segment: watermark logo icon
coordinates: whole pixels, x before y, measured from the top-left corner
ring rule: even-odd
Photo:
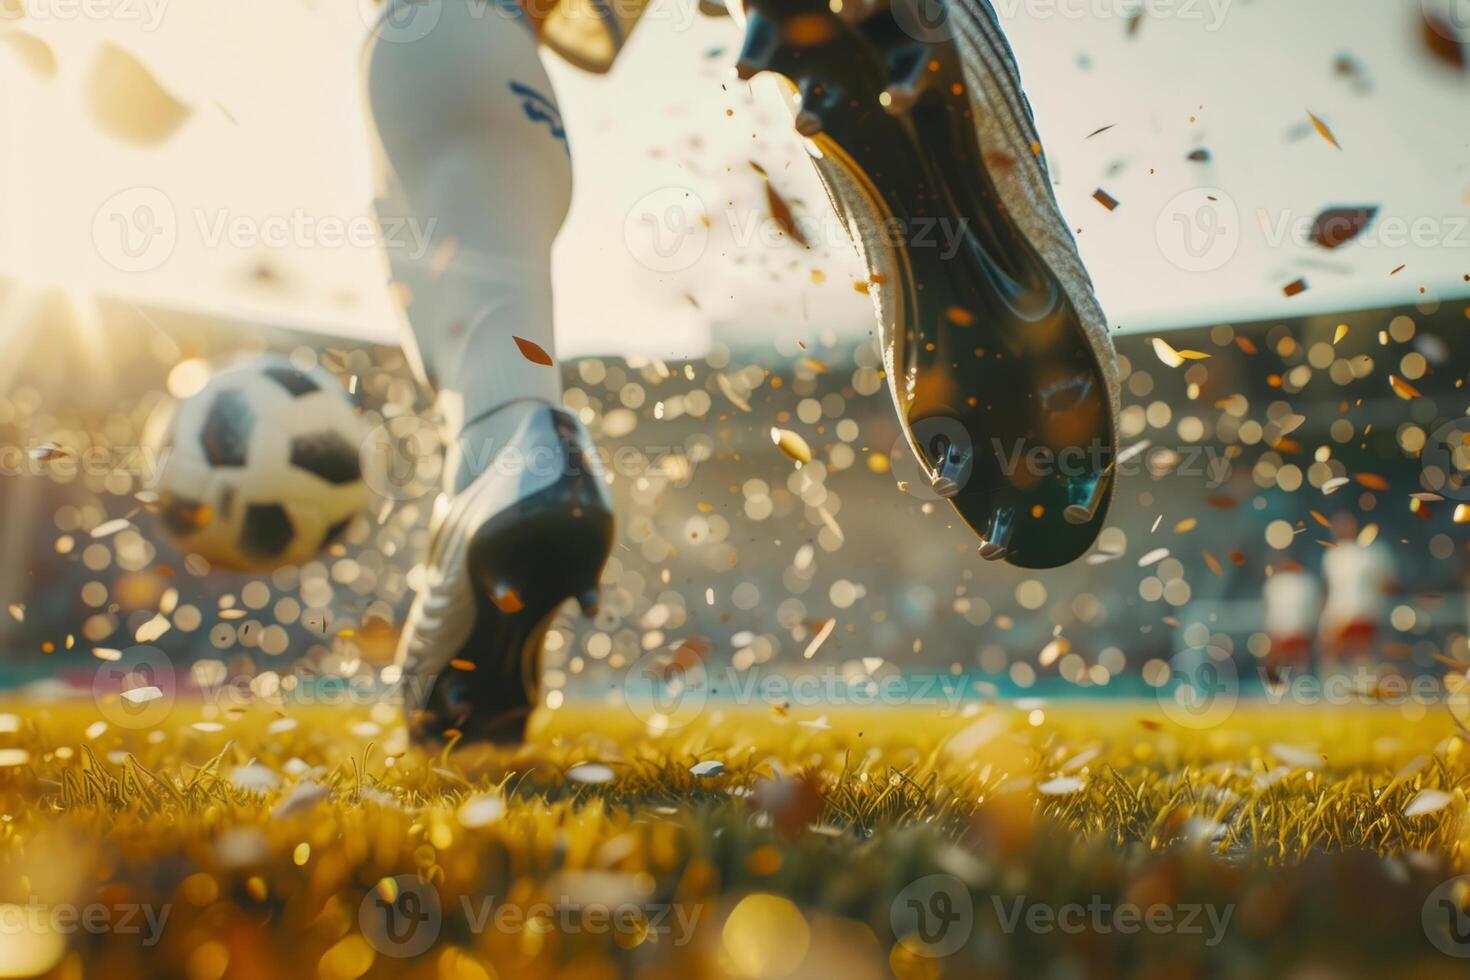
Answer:
[[[1422,907],[1421,920],[1426,936],[1439,951],[1451,957],[1470,958],[1470,875],[1463,875],[1444,882],[1431,892]]]
[[[359,6],[372,34],[383,41],[391,43],[407,43],[421,40],[429,35],[438,24],[442,14],[442,0],[388,0],[388,4],[380,9],[378,4]]]
[[[931,43],[949,41],[957,35],[949,14],[947,0],[899,0],[892,5],[892,17],[902,32],[915,40]]]
[[[666,187],[652,192],[639,199],[628,212],[624,228],[625,242],[636,261],[650,270],[660,273],[673,273],[689,269],[703,256],[709,241],[708,211],[702,198],[692,189],[681,187]]]
[[[941,873],[927,876],[914,881],[897,895],[890,906],[890,923],[894,934],[907,949],[917,955],[930,958],[946,957],[960,950],[970,938],[974,923],[974,908],[968,888],[955,876]]]
[[[1223,724],[1233,713],[1240,697],[1240,683],[1238,671],[1230,655],[1215,646],[1186,650],[1174,655],[1169,661],[1169,680],[1155,691],[1165,715],[1182,726],[1195,729],[1205,729]]]
[[[370,489],[386,500],[406,501],[419,498],[437,486],[443,464],[439,432],[431,421],[416,415],[402,415],[385,421],[371,430],[361,444],[359,454],[360,468]]]
[[[1470,0],[1422,0],[1422,6],[1425,22],[1433,30],[1448,40],[1458,43],[1464,43],[1470,39]]]
[[[656,650],[640,658],[626,671],[621,688],[625,704],[631,713],[647,724],[663,731],[677,730],[693,722],[703,711],[711,692],[711,677],[698,656],[681,647],[673,650]]]
[[[969,431],[959,419],[947,416],[934,416],[911,423],[913,437],[924,457],[924,466],[915,457],[906,438],[900,436],[889,451],[894,476],[907,493],[920,499],[932,501],[954,497],[967,485],[974,472],[975,447]],[[932,482],[926,468],[935,472]]]
[[[1156,221],[1156,241],[1163,255],[1170,263],[1187,272],[1210,272],[1222,268],[1233,258],[1240,244],[1241,226],[1239,211],[1233,199],[1219,188],[1205,187],[1182,192],[1165,204]]]
[[[101,204],[94,215],[92,229],[93,243],[102,259],[114,268],[125,273],[142,273],[156,270],[170,259],[178,242],[179,228],[177,212],[168,196],[157,188],[141,186],[119,191]]]
[[[177,696],[176,673],[170,658],[159,648],[147,645],[138,645],[119,652],[114,659],[104,661],[94,675],[92,688],[93,700],[100,714],[118,728],[139,730],[157,726],[170,714]]]
[[[1430,435],[1421,452],[1421,485],[1427,490],[1453,500],[1464,501],[1470,500],[1470,417],[1460,417],[1444,423]]]
[[[375,950],[384,955],[397,958],[410,958],[423,954],[437,941],[442,927],[442,911],[437,890],[429,883],[413,875],[401,875],[396,877],[382,879],[363,899],[359,909],[359,925],[364,937]]]

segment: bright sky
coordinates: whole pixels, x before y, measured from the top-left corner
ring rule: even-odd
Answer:
[[[1126,12],[1140,0],[995,0],[1016,49],[1066,212],[1114,325],[1137,330],[1418,301],[1470,296],[1470,149],[1463,131],[1470,78],[1428,57],[1419,0],[1154,0],[1130,39]],[[370,196],[358,85],[358,57],[370,14],[354,0],[22,0],[27,12],[0,29],[0,276],[372,338],[392,337],[396,328],[377,251],[366,223]],[[715,335],[810,334],[815,328],[871,329],[867,301],[850,287],[862,275],[836,229],[772,80],[746,86],[727,75],[739,40],[733,23],[694,14],[692,0],[657,0],[613,74],[599,79],[552,65],[578,166],[575,205],[556,252],[560,352],[695,354]],[[99,128],[88,102],[88,76],[107,42],[134,54],[189,114],[158,146],[134,146]],[[666,262],[648,250],[643,214],[667,215],[670,200],[698,200],[712,219],[705,246]],[[1329,253],[1305,240],[1303,230],[1324,207],[1376,205],[1379,217],[1361,238]],[[817,238],[813,252],[769,236],[761,177],[747,163],[758,162]],[[119,256],[115,214],[161,219],[174,233],[163,255]],[[1313,130],[1309,110],[1331,128],[1341,150]],[[1302,276],[1311,288],[1288,300],[1282,287]],[[1092,198],[1100,187],[1120,203],[1110,212]],[[251,238],[287,228],[280,248]],[[1422,0],[1453,14],[1466,0]],[[1185,159],[1198,146],[1210,152],[1208,164]],[[1358,68],[1335,70],[1340,54]]]

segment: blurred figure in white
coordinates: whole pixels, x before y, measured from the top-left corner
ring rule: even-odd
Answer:
[[[1389,547],[1376,540],[1362,542],[1357,522],[1351,515],[1341,514],[1332,521],[1337,540],[1336,546],[1327,550],[1323,560],[1323,576],[1328,590],[1321,623],[1323,670],[1341,670],[1371,662],[1379,651],[1379,636],[1397,580],[1395,561]]]
[[[1266,665],[1269,680],[1275,682],[1285,675],[1297,675],[1308,672],[1312,667],[1314,643],[1323,606],[1323,587],[1318,577],[1303,569],[1280,570],[1267,578],[1264,589],[1264,629],[1270,641]]]

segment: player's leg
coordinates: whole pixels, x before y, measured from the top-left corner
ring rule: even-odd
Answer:
[[[1119,378],[1107,326],[1067,224],[1058,210],[1012,54],[988,0],[883,0],[843,3],[820,0],[734,0],[747,24],[737,70],[745,78],[770,69],[788,76],[799,91],[798,131],[812,140],[818,171],[868,265],[890,386],[902,422],[929,481],[981,538],[980,555],[1028,567],[1053,567],[1078,558],[1092,545],[1105,519],[1113,482]]]
[[[451,437],[479,437],[475,424],[501,406],[524,398],[557,404],[561,391],[558,369],[526,359],[516,338],[554,354],[550,250],[569,209],[572,181],[569,149],[551,86],[541,61],[535,32],[513,4],[498,6],[478,0],[447,0],[429,5],[391,4],[365,55],[367,96],[376,136],[377,205],[388,259],[406,319],[405,345],[424,379],[437,391]]]
[[[570,205],[571,171],[566,139],[533,31],[510,7],[500,8],[475,0],[444,0],[416,11],[409,3],[390,7],[365,56],[367,98],[379,151],[379,212],[394,280],[405,300],[407,347],[423,377],[436,391],[447,424],[449,509],[435,527],[426,578],[405,626],[399,652],[412,721],[420,734],[437,735],[450,728],[492,739],[518,740],[539,684],[539,651],[546,624],[564,599],[574,596],[590,609],[611,538],[611,506],[586,433],[576,419],[559,408],[559,371],[525,352],[554,352],[549,250]],[[393,231],[409,226],[433,242],[421,255],[399,247]],[[431,8],[434,20],[413,22]]]

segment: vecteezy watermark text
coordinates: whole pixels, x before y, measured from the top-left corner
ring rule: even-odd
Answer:
[[[689,269],[703,257],[714,233],[737,249],[778,248],[795,242],[813,249],[845,250],[852,244],[848,228],[830,209],[791,210],[779,221],[770,211],[744,207],[709,208],[703,196],[692,188],[672,186],[654,190],[636,201],[625,217],[624,241],[636,261],[652,271],[668,274]],[[967,218],[932,217],[891,218],[878,222],[871,232],[887,245],[907,250],[934,249],[942,260],[954,258],[968,234]]]
[[[658,650],[639,659],[626,671],[620,690],[626,706],[637,718],[668,731],[693,722],[713,697],[723,705],[761,705],[776,708],[823,708],[876,705],[938,708],[945,717],[959,714],[965,702],[967,678],[962,675],[923,673],[895,673],[876,676],[838,668],[778,672],[758,665],[741,669],[729,665],[681,664],[677,653]]]
[[[458,902],[458,913],[464,929],[476,936],[492,931],[512,936],[527,932],[546,934],[614,936],[635,944],[647,937],[669,941],[676,947],[690,943],[703,913],[703,905],[644,901],[588,901],[564,895],[551,899],[526,903],[503,901],[494,896],[464,896]],[[435,886],[411,874],[384,880],[364,897],[359,908],[358,923],[367,941],[381,954],[401,958],[420,955],[433,945],[443,929],[445,909]]]
[[[101,203],[93,217],[92,240],[98,254],[109,266],[126,273],[148,273],[164,266],[174,254],[182,234],[189,233],[203,249],[269,250],[385,250],[390,256],[412,262],[427,262],[437,246],[434,236],[439,219],[366,214],[318,214],[299,207],[282,213],[242,213],[224,209],[195,208],[182,213],[171,198],[158,188],[139,186],[120,190]]]
[[[93,446],[75,451],[63,449],[43,440],[34,439],[24,444],[0,445],[0,477],[50,477],[68,480],[78,477],[106,478],[115,474],[125,474],[135,477],[144,488],[156,488],[172,451],[170,447],[128,446]]]
[[[1216,947],[1224,938],[1234,911],[1234,905],[1219,906],[1208,903],[1155,904],[1144,906],[1129,902],[1115,903],[1100,895],[1094,895],[1086,904],[1075,902],[1056,905],[1028,900],[1025,895],[1009,899],[993,894],[991,902],[1001,928],[1007,934],[1023,931],[1044,935],[1058,932],[1070,935],[1089,933],[1098,935],[1152,933],[1202,936],[1206,947]]]
[[[83,932],[94,935],[112,934],[140,936],[143,947],[154,947],[160,940],[172,909],[168,904],[158,906],[131,903],[117,904],[94,903],[81,906],[69,903],[47,904],[33,896],[24,904],[0,904],[0,935],[46,934],[67,935]]]
[[[1035,477],[1085,477],[1100,473],[1111,467],[1117,476],[1127,477],[1146,473],[1168,473],[1178,476],[1204,478],[1206,487],[1214,490],[1229,481],[1232,467],[1215,445],[1195,444],[1172,447],[1147,445],[1135,450],[1114,454],[1112,447],[1096,440],[1086,445],[1064,447],[1059,450],[1046,446],[1028,444],[1022,439],[1013,440],[1008,444],[999,439],[991,439],[991,445],[1005,475],[1012,476],[1022,473]]]

